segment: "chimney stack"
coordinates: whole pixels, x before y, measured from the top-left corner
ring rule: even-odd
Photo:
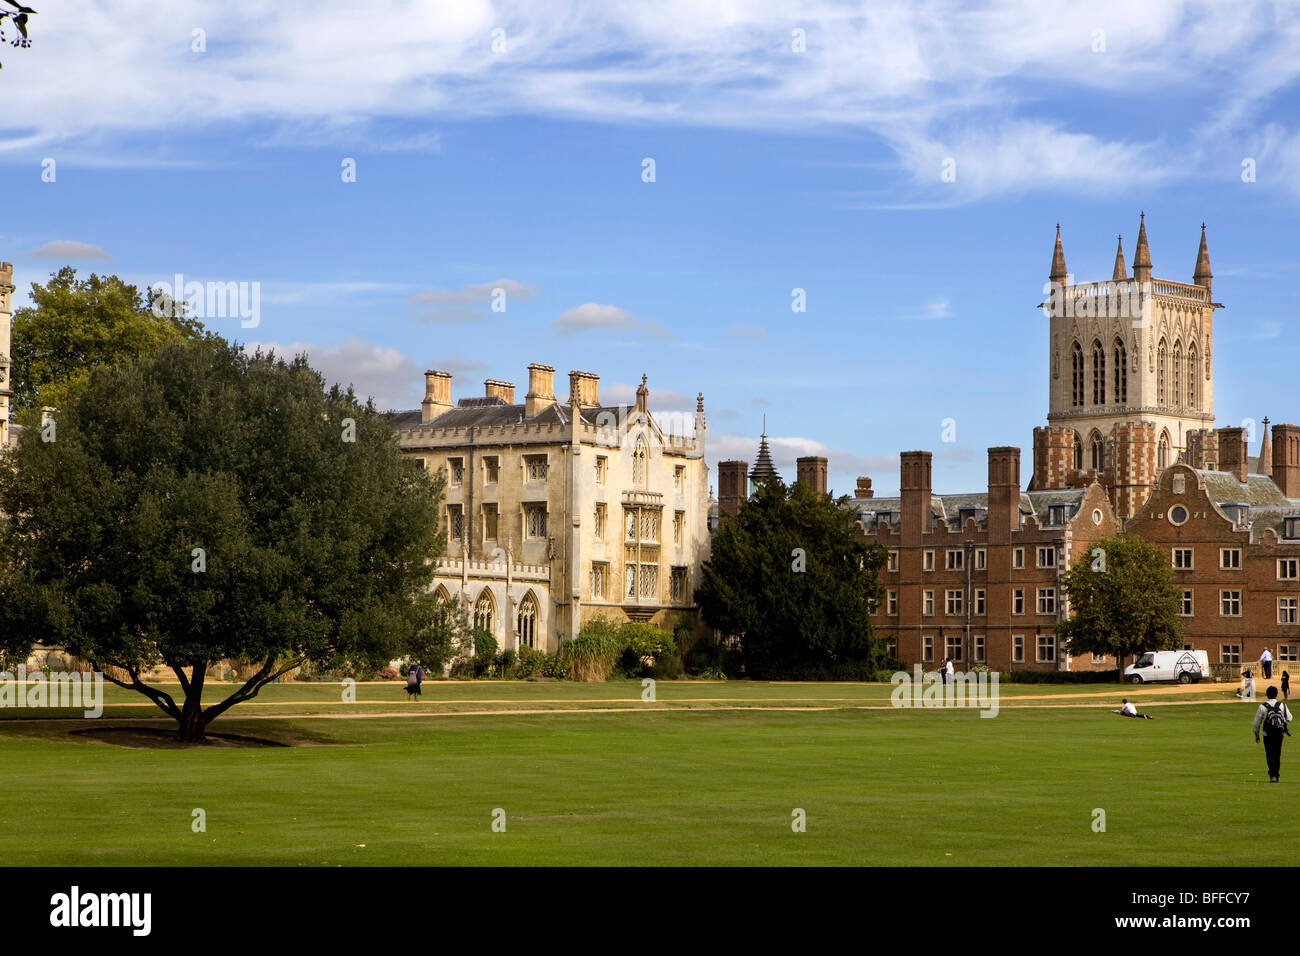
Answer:
[[[1220,470],[1234,474],[1240,482],[1246,483],[1249,460],[1245,429],[1239,426],[1216,429],[1218,437]]]
[[[1012,446],[988,447],[988,521],[990,541],[1009,541],[1011,532],[1018,531],[1020,527],[1020,448]]]
[[[554,387],[554,368],[548,365],[533,363],[528,366],[529,376],[529,387],[525,402],[525,414],[527,418],[532,418],[551,405],[555,404]]]
[[[900,496],[901,500],[900,531],[904,544],[920,544],[922,535],[930,530],[932,524],[931,505],[932,452],[917,450],[903,452],[900,455]]]
[[[1272,426],[1273,480],[1284,495],[1289,498],[1300,498],[1300,425],[1278,423]]]
[[[728,516],[733,516],[738,513],[741,503],[748,499],[748,463],[740,460],[719,461],[718,468],[718,500],[720,524]]]
[[[806,485],[819,494],[827,494],[827,480],[828,458],[820,456],[805,456],[797,459],[797,468],[796,483]]]
[[[421,423],[428,423],[453,407],[451,400],[451,374],[445,371],[427,370],[425,374],[426,384],[426,394],[421,406]]]
[[[599,407],[598,386],[599,376],[594,373],[572,370],[570,374],[570,389],[569,404],[581,407]]]
[[[869,499],[874,497],[874,492],[872,488],[872,481],[870,477],[864,476],[858,476],[856,484],[856,490],[855,497],[862,499]]]
[[[499,380],[487,379],[485,382],[485,398],[498,397],[504,400],[506,404],[514,405],[514,384]]]

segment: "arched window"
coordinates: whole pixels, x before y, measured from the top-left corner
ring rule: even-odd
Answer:
[[[1166,400],[1166,342],[1163,337],[1159,343],[1158,347],[1157,370],[1157,396],[1159,404],[1164,404]]]
[[[438,585],[434,593],[434,599],[436,604],[449,604],[451,601],[450,596],[446,589],[443,585]]]
[[[1180,340],[1176,340],[1173,348],[1172,361],[1172,405],[1177,406],[1181,405],[1182,348]]]
[[[1084,466],[1084,460],[1083,443],[1081,438],[1076,431],[1073,436],[1073,453],[1074,469],[1077,471],[1082,471]]]
[[[1094,431],[1090,440],[1090,467],[1096,472],[1101,473],[1104,469],[1104,456],[1103,443],[1100,434]]]
[[[532,648],[536,648],[536,635],[537,601],[530,590],[520,603],[517,615],[516,627],[520,647],[526,646]]]
[[[643,438],[638,438],[636,446],[633,452],[633,483],[635,487],[642,488],[646,486],[648,474],[648,449]]]
[[[475,603],[473,619],[475,630],[485,630],[495,636],[495,601],[489,589],[484,588]]]
[[[1198,352],[1195,341],[1189,346],[1187,364],[1187,405],[1191,408],[1198,408],[1198,379],[1197,375],[1198,361]]]
[[[1080,406],[1084,405],[1084,356],[1080,345],[1076,340],[1072,347],[1072,389],[1071,406]]]
[[[1092,401],[1093,405],[1101,405],[1105,404],[1106,379],[1105,374],[1105,353],[1100,341],[1094,341],[1092,350],[1093,370],[1093,378]]]
[[[1127,400],[1127,360],[1126,349],[1121,339],[1117,337],[1114,343],[1114,403],[1123,405]]]
[[[1168,467],[1169,462],[1170,442],[1168,431],[1164,431],[1161,436],[1158,445],[1157,463],[1158,469],[1163,470]]]

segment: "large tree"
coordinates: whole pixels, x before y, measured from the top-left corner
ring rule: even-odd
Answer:
[[[154,357],[96,369],[55,418],[54,431],[29,429],[0,466],[0,609],[0,649],[23,654],[34,641],[65,646],[116,683],[145,695],[178,722],[183,739],[200,741],[209,722],[291,668],[309,661],[335,666],[374,667],[411,650],[425,653],[446,643],[430,631],[450,626],[428,590],[443,542],[437,523],[443,483],[403,458],[384,416],[324,380],[300,357],[291,362],[214,341],[167,344]],[[203,704],[208,666],[226,657],[255,661],[256,673],[223,699]],[[159,662],[172,670],[180,685],[180,700],[143,678]]]
[[[1133,534],[1096,541],[1063,575],[1062,584],[1070,606],[1071,615],[1056,626],[1067,652],[1116,655],[1122,682],[1125,656],[1147,651],[1179,648],[1184,639],[1184,623],[1180,615],[1181,590],[1175,581],[1167,552]]]
[[[757,678],[810,678],[861,675],[884,663],[884,644],[873,637],[871,610],[881,597],[878,575],[887,560],[887,550],[862,538],[853,511],[800,483],[787,488],[778,478],[758,481],[752,495],[715,535],[696,598],[706,623],[726,634],[739,636],[746,673]]]
[[[71,392],[85,383],[92,369],[132,357],[152,356],[166,343],[187,339],[198,340],[206,335],[201,325],[192,318],[174,315],[179,310],[157,289],[143,292],[114,275],[78,278],[74,268],[66,266],[53,274],[46,285],[31,284],[32,305],[17,309],[14,313],[12,371],[13,404],[19,420],[29,424],[38,421],[41,406],[63,407]]]

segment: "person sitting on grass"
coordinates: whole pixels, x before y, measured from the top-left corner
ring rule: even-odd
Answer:
[[[1143,719],[1154,719],[1149,715],[1143,714],[1139,714],[1134,704],[1125,698],[1122,701],[1122,707],[1112,712],[1122,716]]]

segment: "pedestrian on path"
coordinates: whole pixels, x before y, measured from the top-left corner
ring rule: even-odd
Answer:
[[[421,685],[424,675],[423,671],[418,663],[413,663],[408,672],[407,688],[408,700],[419,700],[421,692]]]
[[[1280,770],[1280,758],[1283,736],[1291,736],[1287,725],[1293,718],[1284,702],[1277,700],[1278,692],[1276,687],[1270,686],[1267,691],[1268,701],[1260,705],[1255,715],[1253,723],[1253,731],[1257,743],[1261,742],[1261,728],[1263,732],[1263,741],[1270,782],[1279,782]]]
[[[1271,654],[1268,648],[1264,648],[1259,659],[1259,663],[1263,672],[1264,679],[1271,679],[1272,671],[1272,659]]]

